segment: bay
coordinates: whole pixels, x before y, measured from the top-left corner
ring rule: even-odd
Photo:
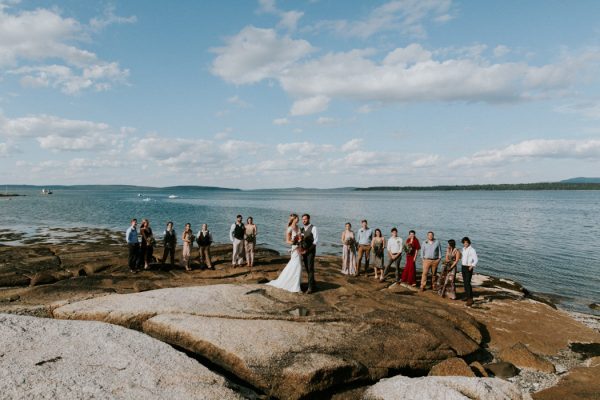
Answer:
[[[360,226],[360,219],[367,218],[371,228],[380,228],[387,238],[392,227],[397,227],[401,237],[406,238],[408,231],[413,228],[422,241],[430,229],[444,243],[451,238],[459,242],[463,236],[469,236],[480,257],[478,272],[516,280],[532,291],[549,294],[561,299],[560,307],[580,312],[600,314],[588,308],[588,304],[600,301],[600,191],[428,191],[424,192],[356,191],[349,189],[323,190],[296,189],[237,191],[190,188],[167,189],[113,186],[57,187],[52,195],[42,196],[39,188],[11,186],[9,190],[27,196],[0,199],[0,227],[30,234],[48,233],[50,228],[97,227],[125,231],[132,217],[150,219],[155,233],[161,233],[166,222],[173,221],[177,232],[181,232],[185,223],[190,222],[195,232],[202,223],[207,223],[217,242],[228,242],[229,229],[237,213],[253,217],[259,229],[258,244],[285,252],[284,233],[290,212],[311,214],[312,221],[319,230],[321,254],[341,254],[340,236],[346,222],[351,222],[355,230]],[[170,200],[169,195],[179,196]]]

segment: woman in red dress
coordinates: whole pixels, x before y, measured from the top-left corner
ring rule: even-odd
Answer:
[[[416,234],[414,230],[409,230],[409,236],[405,242],[403,251],[404,251],[406,258],[405,268],[404,269],[401,277],[401,281],[408,284],[412,286],[416,286],[416,268],[415,264],[420,247],[419,241],[414,234]]]

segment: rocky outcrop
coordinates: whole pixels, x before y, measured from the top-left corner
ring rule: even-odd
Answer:
[[[515,367],[515,365],[509,362],[496,362],[485,365],[485,369],[493,376],[507,379],[516,376],[519,372],[518,368]]]
[[[429,372],[429,376],[458,376],[475,377],[474,373],[469,366],[463,359],[455,357],[445,360],[440,363],[435,365]]]
[[[3,398],[70,399],[91,398],[102,399],[121,398],[136,399],[195,398],[218,399],[241,399],[239,395],[228,387],[229,383],[226,379],[210,371],[205,367],[165,344],[140,333],[109,324],[84,321],[64,321],[4,314],[0,314],[0,392]]]
[[[397,376],[389,379],[384,379],[367,390],[363,396],[364,400],[424,399],[433,400],[531,400],[530,396],[521,392],[518,387],[511,383],[497,378],[442,377],[434,377],[412,378],[401,376]]]
[[[499,352],[498,356],[501,360],[509,362],[521,368],[527,368],[546,373],[555,373],[555,366],[550,362],[529,350],[528,347],[521,343],[517,343],[510,348],[506,348]]]
[[[323,307],[323,301],[317,297],[290,293],[263,285],[212,285],[208,286],[157,290],[134,294],[105,296],[59,307],[52,312],[56,318],[99,320],[138,329],[165,342],[182,347],[203,357],[220,366],[268,394],[281,398],[298,398],[339,385],[345,385],[356,381],[378,379],[398,370],[426,371],[439,362],[457,355],[465,355],[477,350],[480,337],[470,337],[468,332],[477,332],[477,324],[464,315],[459,324],[452,318],[444,318],[444,308],[437,307],[431,312],[426,305],[399,296],[390,304],[383,303],[379,310],[365,314],[340,313],[338,309]],[[307,310],[305,317],[293,312],[300,308]],[[471,323],[470,329],[463,329]]]
[[[600,398],[600,362],[600,357],[595,357],[588,360],[587,365],[575,368],[562,378],[556,386],[543,390],[532,395],[535,400],[588,400]]]

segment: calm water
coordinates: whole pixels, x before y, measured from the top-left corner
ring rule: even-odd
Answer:
[[[513,191],[493,192],[471,191],[439,192],[360,192],[345,190],[316,191],[312,190],[211,191],[192,189],[169,191],[162,189],[143,189],[143,194],[152,200],[144,202],[137,194],[142,189],[104,187],[57,189],[52,196],[41,196],[38,189],[9,188],[9,192],[24,193],[26,197],[0,200],[0,227],[31,233],[50,227],[93,226],[125,230],[131,217],[150,218],[155,232],[161,233],[165,222],[172,219],[179,234],[185,223],[190,222],[195,232],[202,223],[207,223],[217,242],[228,241],[228,230],[236,215],[253,216],[259,230],[258,243],[280,251],[285,249],[283,241],[286,221],[290,212],[310,213],[320,235],[319,253],[340,254],[339,238],[345,222],[350,221],[356,230],[362,217],[368,218],[370,227],[380,227],[388,237],[391,226],[398,227],[401,237],[405,238],[409,229],[415,229],[420,240],[432,229],[440,240],[454,238],[458,242],[465,234],[471,238],[480,258],[479,272],[516,279],[531,290],[564,297],[561,307],[592,314],[587,304],[600,301],[600,191]],[[179,195],[179,199],[167,199],[170,194]]]

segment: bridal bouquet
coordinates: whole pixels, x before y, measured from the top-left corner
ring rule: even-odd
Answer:
[[[251,233],[246,235],[246,241],[250,243],[255,243],[256,241],[256,235],[253,233]]]
[[[296,235],[292,240],[292,244],[298,246],[300,246],[302,242],[302,236],[300,235]]]
[[[411,244],[405,243],[403,246],[403,250],[405,254],[411,254],[413,250],[413,248]]]
[[[345,244],[348,246],[353,247],[355,244],[355,239],[353,238],[348,238],[345,240]]]

